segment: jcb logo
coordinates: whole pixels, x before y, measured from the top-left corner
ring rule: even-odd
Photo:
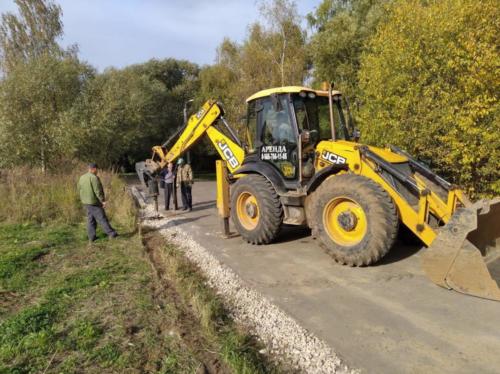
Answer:
[[[346,163],[346,159],[345,158],[338,155],[330,152],[328,151],[323,151],[321,157],[323,159],[330,163],[337,164],[342,164]]]
[[[235,156],[233,152],[229,147],[226,142],[222,140],[223,141],[218,141],[217,144],[221,151],[224,157],[232,168],[235,168],[239,166],[239,163]]]

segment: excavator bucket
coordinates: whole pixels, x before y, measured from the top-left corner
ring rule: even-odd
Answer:
[[[153,179],[160,167],[159,163],[151,159],[146,159],[145,161],[137,162],[135,165],[136,172],[139,179],[142,185],[148,187],[149,185],[149,180]]]
[[[438,235],[431,245],[423,255],[423,267],[427,275],[434,283],[445,288],[482,298],[500,301],[500,197],[489,201],[482,200],[466,208],[459,208],[445,226],[438,230]]]

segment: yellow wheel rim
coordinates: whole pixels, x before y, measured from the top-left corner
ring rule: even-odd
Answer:
[[[367,230],[367,220],[366,215],[363,209],[358,203],[351,199],[344,197],[336,197],[329,201],[326,205],[323,211],[323,223],[327,233],[333,241],[342,246],[353,246],[362,241],[366,234]]]
[[[256,228],[258,224],[259,220],[260,213],[258,204],[256,199],[254,195],[249,192],[242,192],[237,198],[236,207],[238,219],[241,224],[245,229],[250,231]]]

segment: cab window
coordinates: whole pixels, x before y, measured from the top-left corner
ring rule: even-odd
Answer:
[[[317,96],[314,98],[307,97],[303,98],[297,95],[293,101],[298,124],[300,130],[304,129],[310,131],[315,141],[323,140],[327,140],[332,138],[330,123],[329,105],[327,97],[321,97]],[[345,125],[345,120],[339,104],[340,97],[334,97],[333,105],[334,113],[334,119],[337,138],[346,139],[344,131]]]
[[[270,100],[266,100],[263,104],[263,138],[262,140],[263,144],[272,145],[278,145],[295,144],[295,133],[293,129],[289,112],[285,97],[280,97],[281,106],[281,110],[277,111]]]
[[[279,100],[278,105],[274,104],[270,97],[262,102],[262,123],[260,156],[263,161],[269,162],[275,166],[287,180],[296,178],[298,166],[297,161],[297,138],[293,123],[291,119],[288,103],[287,95],[281,95],[275,100]]]

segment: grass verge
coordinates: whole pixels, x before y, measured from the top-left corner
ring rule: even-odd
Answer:
[[[87,172],[87,166],[83,164],[72,164],[70,161],[64,170],[55,171],[44,173],[38,169],[28,167],[4,170],[0,170],[0,222],[9,223],[43,223],[56,222],[62,224],[76,224],[82,221],[83,211],[77,191],[77,183],[80,176]],[[128,195],[125,182],[115,173],[100,170],[99,174],[108,198],[107,215],[116,222],[123,225],[132,225],[135,217],[135,211],[133,201]]]
[[[203,278],[176,249],[150,237],[142,239],[136,234],[119,225],[122,236],[115,240],[107,240],[102,233],[96,244],[88,247],[84,224],[70,225],[4,224],[0,225],[0,373],[136,373],[140,372],[163,373],[262,373],[275,371],[258,352],[258,345],[233,324],[215,294],[206,286]]]
[[[199,348],[194,355],[203,357],[203,351],[216,352],[230,372],[243,373],[280,373],[280,368],[276,367],[263,355],[258,352],[262,347],[255,338],[249,335],[238,327],[232,320],[222,301],[212,288],[207,287],[207,281],[195,265],[191,263],[177,247],[169,244],[155,231],[147,232],[147,226],[143,232],[143,242],[148,252],[151,262],[156,270],[159,279],[163,281],[167,288],[174,289],[179,296],[179,303],[183,305],[182,309],[190,311],[197,321],[196,326],[197,335],[200,339],[197,344]],[[181,322],[180,326],[187,340],[191,340],[186,330],[193,331],[193,325],[187,329]],[[214,372],[214,368],[209,368],[208,372]]]

